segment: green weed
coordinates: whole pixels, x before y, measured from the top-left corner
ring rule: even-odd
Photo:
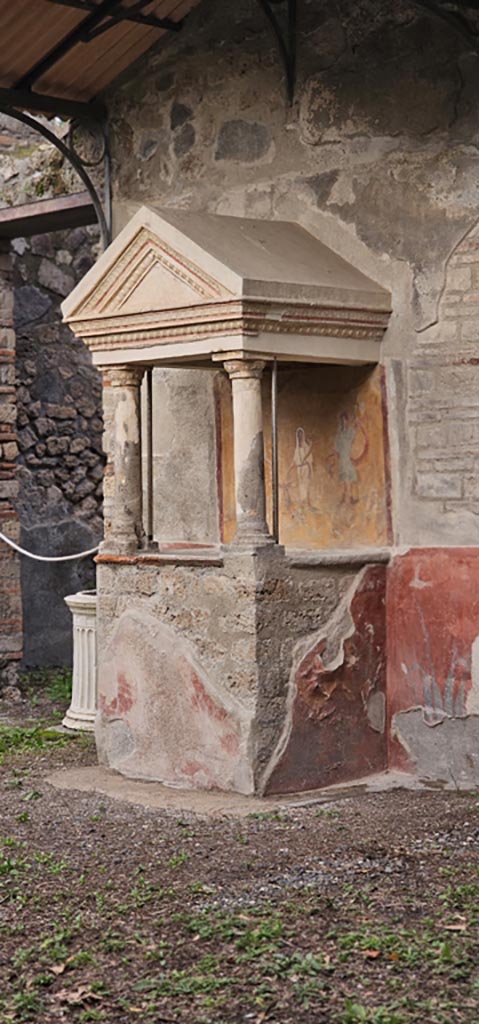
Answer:
[[[404,1024],[405,1020],[404,1016],[396,1013],[394,1009],[390,1009],[384,1006],[375,1008],[369,1008],[365,1006],[354,1002],[348,999],[346,1002],[344,1011],[338,1019],[343,1024]]]
[[[176,854],[171,857],[167,862],[167,866],[171,868],[175,868],[189,861],[189,854],[184,850]]]
[[[65,733],[60,733],[49,729],[44,725],[37,725],[30,727],[0,725],[0,765],[4,760],[5,756],[12,753],[24,753],[30,751],[38,751],[46,748],[63,747],[69,742],[72,737]]]

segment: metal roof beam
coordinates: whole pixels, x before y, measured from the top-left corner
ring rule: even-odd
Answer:
[[[86,119],[101,122],[105,116],[105,108],[99,101],[81,102],[53,96],[44,95],[26,90],[0,88],[0,106],[17,110],[27,110],[32,112],[68,118]]]
[[[0,209],[0,239],[13,239],[19,237],[25,237],[52,231],[69,229],[89,225],[96,223],[96,216],[93,204],[87,191],[57,198],[37,201],[17,206]]]

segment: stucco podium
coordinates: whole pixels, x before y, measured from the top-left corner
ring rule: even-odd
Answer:
[[[336,471],[340,516],[333,528],[347,540],[361,494],[355,463],[359,418],[390,314],[390,295],[298,225],[141,208],[63,305],[65,319],[87,344],[104,377],[105,444],[108,460],[105,481],[105,538],[98,557],[98,711],[96,734],[99,759],[129,776],[159,780],[172,786],[214,787],[249,793],[307,789],[382,769],[386,763],[384,630],[385,554],[378,546],[333,557],[320,546],[322,519],[312,479],[331,491],[327,475]],[[177,508],[178,522],[182,521],[181,502],[195,501],[195,494],[175,494],[175,463],[160,496],[155,489],[155,440],[152,422],[164,422],[155,406],[154,368],[161,367],[180,371],[202,370],[197,376],[198,425],[213,412],[200,382],[207,370],[219,383],[214,395],[217,535],[206,539],[162,537],[162,502]],[[334,405],[337,439],[330,459],[318,469],[306,428],[292,425],[292,401],[284,390],[283,419],[296,447],[282,478],[278,476],[277,366],[297,389],[294,401],[314,418],[317,403],[309,401],[311,367],[349,368],[353,374],[355,419]],[[285,536],[300,536],[301,550],[284,548],[277,510],[282,512]],[[182,430],[181,411],[167,427],[172,445]],[[193,384],[188,384],[183,406],[186,422]],[[193,436],[186,456],[196,459]],[[361,459],[375,461],[364,444]]]

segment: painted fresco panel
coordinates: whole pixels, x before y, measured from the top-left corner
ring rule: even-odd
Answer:
[[[394,559],[388,575],[387,615],[388,629],[388,686],[389,716],[394,729],[394,715],[420,707],[424,724],[431,727],[439,726],[445,719],[461,717],[478,710],[472,686],[473,668],[479,635],[479,556],[476,549],[460,548],[412,550]],[[412,767],[408,753],[393,735],[391,742],[390,763],[394,766],[407,769]]]
[[[305,370],[283,369],[279,372],[278,421],[280,542],[289,547],[302,548],[332,548],[362,545],[383,545],[388,541],[387,492],[384,447],[383,404],[380,371],[361,368],[320,366]],[[233,442],[233,426],[229,382],[223,379],[219,386],[221,434],[221,468],[224,541],[231,542],[235,531]],[[271,523],[271,411],[269,374],[265,374],[263,396],[268,519]]]

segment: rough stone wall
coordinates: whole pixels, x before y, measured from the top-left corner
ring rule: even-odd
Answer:
[[[101,536],[103,455],[100,374],[92,368],[88,350],[61,322],[60,303],[90,267],[97,255],[98,237],[97,228],[82,228],[14,240],[11,244],[14,296],[14,319],[16,334],[16,385],[18,458],[15,506],[20,517],[22,546],[41,555],[62,555],[93,547]],[[69,664],[71,657],[71,615],[63,601],[64,595],[96,586],[93,560],[51,565],[21,559],[24,618],[24,664],[29,665]],[[62,157],[33,132],[5,117],[0,119],[0,176],[2,204],[6,206],[80,190],[81,186]]]
[[[479,391],[479,365],[474,360],[473,318],[462,304],[461,323],[468,321],[467,364],[457,368],[455,328],[440,308],[448,260],[457,282],[447,287],[460,293],[468,276],[471,242],[465,238],[476,225],[478,192],[477,57],[451,26],[406,0],[393,5],[364,0],[354,5],[316,0],[299,5],[298,77],[293,105],[289,108],[273,34],[257,5],[247,0],[214,6],[206,0],[189,19],[180,36],[142,62],[141,68],[110,97],[116,227],[120,227],[141,202],[228,214],[297,220],[393,292],[394,315],[382,350],[388,383],[395,539],[397,543],[475,543],[479,538],[472,446],[479,419],[473,393]],[[437,442],[429,459],[424,442],[432,423]],[[468,449],[451,468],[455,444]],[[446,451],[440,454],[447,431]]]
[[[10,255],[7,246],[0,245],[0,530],[18,544],[20,531],[15,505],[19,485],[15,478],[15,462],[17,454],[16,432],[15,379],[15,334],[13,328],[13,287]],[[0,691],[16,684],[18,663],[22,656],[22,610],[19,557],[3,542],[0,546]]]
[[[24,529],[43,522],[46,508],[50,518],[59,521],[75,515],[88,522],[93,535],[101,533],[102,453],[101,383],[99,374],[92,369],[87,349],[60,321],[59,304],[93,262],[92,239],[87,229],[78,228],[66,234],[60,232],[14,241],[15,320],[17,340],[17,410],[20,480],[19,508]]]

